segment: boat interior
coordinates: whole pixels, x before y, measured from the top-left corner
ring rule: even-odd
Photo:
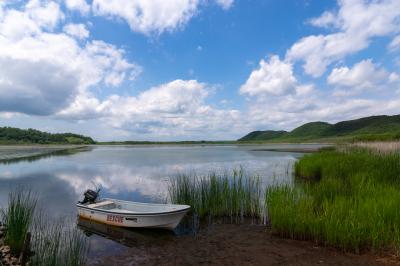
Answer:
[[[165,212],[165,213],[189,209],[190,207],[186,205],[162,204],[140,203],[124,201],[109,199],[104,199],[94,203],[86,205],[86,207],[103,210],[105,210],[122,213],[161,213]]]

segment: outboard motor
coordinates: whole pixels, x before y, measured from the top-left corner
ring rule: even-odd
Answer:
[[[90,204],[97,202],[96,201],[99,196],[99,193],[100,189],[96,189],[98,190],[96,191],[89,189],[84,192],[84,200],[79,202],[81,204],[91,203]]]

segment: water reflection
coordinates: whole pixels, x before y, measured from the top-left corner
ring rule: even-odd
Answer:
[[[72,154],[60,153],[56,155],[46,156],[34,162],[18,161],[5,165],[0,165],[0,183],[2,188],[19,183],[37,183],[32,185],[45,194],[49,191],[40,188],[44,181],[59,185],[58,190],[62,190],[71,195],[75,195],[74,203],[86,188],[91,187],[93,182],[102,185],[104,196],[116,197],[128,200],[143,200],[155,202],[165,201],[169,177],[181,172],[192,172],[200,175],[207,174],[211,171],[219,173],[242,167],[251,175],[259,175],[266,185],[272,182],[290,182],[288,170],[299,154],[293,153],[278,153],[265,151],[259,152],[252,152],[251,147],[219,146],[208,147],[194,146],[192,147],[99,147],[87,152],[83,152]]]
[[[8,200],[8,192],[20,186],[30,189],[38,198],[38,206],[43,209],[50,218],[56,218],[63,217],[67,218],[74,217],[76,214],[75,201],[76,203],[76,195],[68,182],[61,180],[50,174],[46,173],[33,173],[30,175],[25,175],[17,177],[0,177],[0,208],[5,208]]]
[[[166,240],[171,239],[175,236],[174,232],[169,230],[155,229],[138,229],[119,227],[96,222],[92,221],[86,219],[78,218],[77,225],[79,229],[83,231],[86,236],[91,237],[94,235],[100,236],[113,241],[117,243],[121,244],[127,247],[149,246],[161,240]]]

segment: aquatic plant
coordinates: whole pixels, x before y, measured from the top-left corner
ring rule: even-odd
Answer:
[[[233,171],[232,175],[219,175],[215,173],[211,173],[206,176],[201,176],[181,174],[171,179],[169,186],[169,198],[172,203],[181,204],[186,204],[192,206],[192,212],[196,214],[200,219],[207,217],[215,217],[213,218],[223,217],[237,220],[245,217],[262,218],[262,206],[260,201],[262,192],[260,180],[258,177],[250,177],[245,175],[243,169]]]
[[[35,254],[31,259],[30,263],[34,266],[36,265],[45,266],[54,266],[59,265],[64,266],[78,266],[85,265],[89,246],[86,237],[76,228],[69,228],[62,220],[52,221],[46,218],[46,215],[40,215],[36,221],[33,230],[34,232],[32,242],[33,250]]]
[[[21,187],[9,192],[8,201],[8,205],[5,211],[2,211],[2,217],[7,227],[4,240],[5,244],[9,245],[11,252],[15,255],[19,255],[23,248],[26,237],[33,220],[33,217],[37,202],[36,198],[31,191]]]
[[[53,265],[78,266],[85,265],[88,251],[88,242],[84,235],[75,228],[67,227],[65,222],[61,220],[55,221],[41,211],[37,212],[37,196],[28,189],[24,187],[19,187],[9,193],[8,207],[2,213],[2,219],[6,226],[6,231],[4,240],[5,244],[9,245],[11,251],[14,255],[19,256],[24,246],[28,231],[32,232],[30,245],[25,252],[33,251],[33,256],[29,258],[30,265],[38,265],[42,266]]]
[[[67,231],[64,236],[64,242],[68,248],[63,249],[61,258],[62,257],[64,258],[65,264],[67,266],[69,265],[76,266],[86,265],[88,250],[89,252],[89,247],[88,238],[82,234],[83,233],[76,228]]]
[[[400,210],[398,206],[400,199],[400,153],[379,153],[370,150],[357,148],[346,148],[341,150],[331,151],[324,151],[303,157],[295,164],[296,182],[295,186],[282,185],[268,188],[266,194],[266,202],[269,221],[273,230],[281,236],[292,238],[313,240],[320,243],[339,247],[345,250],[359,251],[360,249],[369,248],[378,249],[392,247],[400,248]]]

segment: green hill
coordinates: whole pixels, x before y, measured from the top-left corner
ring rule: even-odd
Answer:
[[[273,131],[269,130],[265,131],[254,131],[239,139],[238,141],[259,141],[282,142],[315,141],[335,141],[372,140],[383,140],[400,139],[400,115],[388,116],[382,115],[380,116],[374,116],[339,122],[335,124],[331,124],[324,122],[315,122],[307,123],[288,132],[282,131]],[[270,132],[281,132],[281,134],[273,134]]]
[[[281,137],[289,132],[285,131],[278,131],[268,130],[266,131],[254,131],[248,134],[240,139],[241,141],[262,140],[270,140]]]
[[[59,133],[55,134],[44,132],[38,130],[32,129],[23,129],[8,127],[0,127],[0,144],[95,144],[95,141],[91,138],[86,136],[70,133]]]
[[[284,136],[286,138],[315,138],[323,136],[325,131],[329,129],[332,125],[328,123],[324,122],[311,122],[303,125],[297,128],[296,128]]]
[[[326,135],[331,135],[340,136],[350,134],[354,135],[365,134],[379,134],[396,133],[400,132],[400,115],[396,115],[392,116],[374,116],[362,118],[354,120],[340,122],[333,125],[330,129],[326,131]]]

